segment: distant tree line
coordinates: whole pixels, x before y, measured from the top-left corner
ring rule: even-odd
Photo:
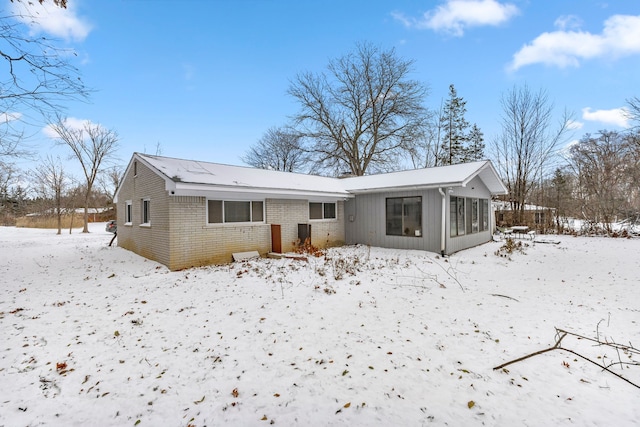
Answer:
[[[618,233],[612,225],[619,224],[628,229],[632,226],[640,226],[640,134],[637,126],[624,132],[603,130],[594,135],[586,134],[563,154],[565,162],[554,170],[552,175],[541,181],[534,191],[533,200],[557,210],[556,228],[558,232],[568,229],[567,218],[575,218],[583,221],[583,232],[610,234]],[[635,123],[640,124],[636,118]]]

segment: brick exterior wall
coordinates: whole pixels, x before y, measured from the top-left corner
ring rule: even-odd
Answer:
[[[169,217],[169,197],[165,189],[164,179],[138,161],[135,168],[137,172],[134,177],[134,164],[130,167],[127,174],[124,178],[118,195],[117,212],[117,240],[119,246],[132,251],[146,258],[154,260],[169,266],[170,262]],[[141,226],[142,212],[142,201],[145,197],[150,200],[150,226]],[[125,203],[130,200],[132,204],[132,225],[125,225]]]
[[[170,196],[165,189],[165,180],[137,160],[135,177],[133,165],[129,168],[118,194],[118,245],[145,257],[161,263],[174,270],[206,265],[232,262],[232,253],[256,250],[262,255],[271,251],[271,224],[281,224],[282,252],[292,251],[298,236],[298,223],[312,224],[312,244],[320,248],[344,244],[345,239],[344,226],[344,202],[337,203],[337,220],[309,221],[309,205],[307,200],[265,199],[265,223],[247,224],[207,224],[207,198],[192,196]],[[150,226],[141,226],[142,200],[146,198],[150,199]],[[132,224],[125,226],[125,208],[127,200],[132,202]]]
[[[309,220],[309,202],[305,200],[273,199],[266,199],[266,221],[270,224],[281,224],[282,246],[282,252],[289,252],[294,250],[294,246],[298,239],[298,224],[311,224],[311,244],[322,249],[329,246],[336,246],[344,244],[345,239],[344,218],[344,202],[340,201],[337,204],[336,220]]]
[[[270,226],[264,223],[236,225],[232,224],[207,224],[206,211],[206,197],[173,196],[170,203],[171,223],[171,261],[169,267],[174,270],[203,265],[228,263],[232,261],[232,253],[250,251],[257,251],[263,256],[271,250]]]

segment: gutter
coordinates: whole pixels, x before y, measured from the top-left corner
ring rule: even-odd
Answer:
[[[445,256],[446,242],[446,194],[440,186],[438,190],[442,197],[441,230],[441,256]]]

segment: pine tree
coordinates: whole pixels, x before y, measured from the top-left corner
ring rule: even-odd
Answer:
[[[457,92],[453,84],[449,85],[449,98],[444,105],[442,119],[442,128],[444,132],[444,136],[441,147],[441,158],[438,164],[443,165],[447,165],[460,163],[465,160],[465,147],[467,143],[469,134],[467,130],[469,125],[464,116],[466,112],[466,102],[462,97],[458,97]]]
[[[463,162],[471,162],[485,159],[484,158],[484,150],[485,146],[484,141],[484,137],[482,132],[477,125],[474,123],[470,132],[467,139],[468,141],[468,146],[464,149],[465,154]]]

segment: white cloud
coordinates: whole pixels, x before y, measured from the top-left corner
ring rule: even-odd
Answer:
[[[615,58],[637,54],[640,54],[640,16],[622,15],[614,15],[606,20],[601,34],[593,34],[589,32],[576,30],[568,31],[564,29],[552,32],[545,32],[514,54],[510,69],[516,70],[524,66],[539,63],[563,68],[571,66],[575,67],[579,66],[581,61],[596,58]],[[567,25],[566,21],[556,21],[556,25],[560,26]]]
[[[576,130],[581,129],[584,125],[584,123],[573,120],[569,120],[566,125],[568,130]]]
[[[426,13],[419,19],[407,17],[400,13],[392,13],[393,17],[407,27],[422,29],[431,29],[435,31],[441,31],[459,37],[464,34],[464,30],[470,27],[485,26],[496,26],[507,21],[519,12],[517,7],[512,4],[503,4],[495,0],[447,0],[445,3]]]
[[[20,120],[22,117],[22,113],[14,112],[9,112],[7,113],[0,113],[0,124],[6,124],[10,122]]]
[[[580,28],[582,24],[582,20],[578,17],[574,15],[566,15],[558,17],[554,23],[554,26],[560,30],[572,29],[576,29]]]
[[[84,129],[85,125],[91,125],[93,124],[90,120],[74,118],[75,117],[69,117],[64,120],[64,125],[70,129],[79,130]],[[52,139],[56,139],[60,137],[51,126],[52,125],[47,125],[42,130],[45,135]]]
[[[584,120],[600,122],[609,125],[613,125],[624,128],[628,128],[629,126],[627,111],[624,107],[607,110],[599,110],[591,111],[590,107],[582,108],[582,117]]]
[[[78,16],[75,10],[75,2],[69,2],[67,8],[56,7],[51,1],[46,1],[41,5],[38,1],[28,2],[27,1],[19,2],[15,1],[11,3],[12,11],[18,19],[29,27],[32,33],[37,34],[42,32],[70,41],[82,41],[87,37],[92,28],[86,19]]]

